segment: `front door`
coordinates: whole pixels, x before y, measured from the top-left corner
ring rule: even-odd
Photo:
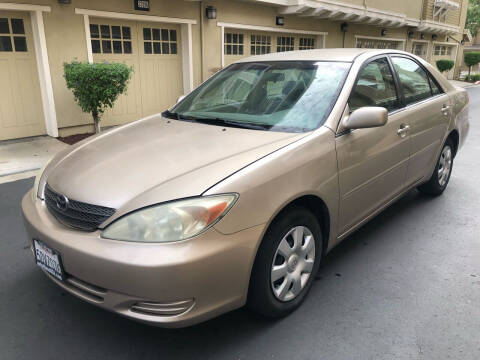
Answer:
[[[387,203],[403,190],[407,170],[409,154],[409,138],[406,131],[398,131],[405,128],[408,121],[400,109],[401,103],[395,83],[393,73],[387,58],[381,57],[373,60],[363,67],[360,72],[348,102],[350,111],[366,106],[379,106],[387,108],[389,115],[387,124],[381,127],[366,129],[358,129],[338,134],[336,141],[336,145],[339,176],[340,200],[339,229],[340,236],[361,222],[383,205]]]

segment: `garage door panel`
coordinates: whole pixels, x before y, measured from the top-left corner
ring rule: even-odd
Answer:
[[[180,75],[182,70],[180,63],[176,60],[168,60],[146,59],[142,65],[142,103],[145,116],[153,114],[162,111],[176,103],[178,97],[182,92],[182,79]]]
[[[13,106],[15,97],[12,90],[15,88],[14,83],[12,77],[14,73],[11,68],[9,60],[5,59],[0,59],[0,117],[0,122],[4,128],[14,126],[17,124],[17,115],[16,113],[17,107]]]
[[[113,108],[106,111],[102,118],[102,125],[107,126],[120,124],[138,119],[164,110],[175,103],[177,99],[183,92],[180,26],[170,24],[133,22],[108,19],[91,18],[90,24],[92,47],[95,63],[103,61],[125,63],[133,67],[134,71],[125,94],[121,95]],[[130,51],[125,51],[125,43],[122,48],[120,42],[128,42]],[[128,28],[128,33],[125,39],[124,28]],[[114,42],[118,42],[115,47]]]
[[[136,22],[97,18],[91,18],[90,25],[93,58],[95,62],[124,63],[133,67],[134,71],[128,85],[126,92],[118,97],[113,108],[108,110],[102,115],[101,126],[111,126],[126,123],[138,119],[142,117],[140,86],[138,49],[137,26]]]
[[[41,100],[39,92],[31,91],[30,89],[32,85],[39,88],[38,77],[36,76],[35,65],[32,60],[20,59],[15,62],[18,76],[17,80],[19,85],[20,94],[19,99],[21,103],[21,108],[23,111],[23,115],[22,119],[19,119],[19,125],[30,125],[42,122],[43,118],[42,114],[37,111],[41,106]]]
[[[5,41],[12,45],[0,50],[0,140],[46,134],[45,123],[42,106],[39,81],[29,14],[25,12],[0,12],[0,18],[4,24],[8,22],[8,32],[4,31],[1,35]]]
[[[179,26],[170,24],[152,23],[139,23],[138,27],[142,29],[139,33],[139,38],[144,44],[140,46],[141,62],[142,108],[144,116],[161,112],[175,104],[176,100],[183,92],[182,58],[181,55],[181,34]]]

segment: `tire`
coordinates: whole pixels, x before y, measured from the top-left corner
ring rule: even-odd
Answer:
[[[259,314],[269,317],[282,317],[289,314],[300,306],[312,285],[323,255],[323,242],[321,228],[315,216],[303,207],[293,206],[278,215],[265,234],[257,254],[253,268],[251,277],[247,304],[250,309]],[[276,276],[283,276],[273,281]],[[289,256],[282,255],[290,252]],[[312,245],[314,246],[312,259]],[[289,250],[284,246],[289,245]]]
[[[448,138],[443,147],[433,173],[430,179],[425,183],[416,188],[421,192],[428,195],[437,196],[441,195],[444,191],[448,185],[451,174],[453,167],[454,151],[454,147],[452,141]]]

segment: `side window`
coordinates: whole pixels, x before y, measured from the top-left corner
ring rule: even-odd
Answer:
[[[402,57],[392,57],[392,61],[395,69],[397,71],[400,82],[401,83],[406,105],[414,103],[423,100],[432,96],[429,79],[427,74],[423,68],[414,61],[410,59]]]
[[[386,58],[380,58],[369,63],[361,70],[348,102],[351,112],[361,107],[368,106],[376,106],[385,107],[388,111],[392,111],[400,107],[394,80],[393,75]]]
[[[435,81],[436,80],[433,80],[431,76],[429,76],[429,80],[433,96],[438,95],[442,93],[444,92],[440,89],[440,88]]]

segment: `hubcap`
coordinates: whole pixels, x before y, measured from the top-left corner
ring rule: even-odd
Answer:
[[[315,259],[315,241],[312,233],[306,226],[297,226],[288,231],[279,244],[274,257],[271,269],[271,284],[273,292],[276,298],[281,301],[289,301],[297,297],[305,286],[312,272]]]
[[[445,186],[449,178],[452,166],[452,152],[450,147],[446,145],[442,151],[439,161],[438,172],[438,177],[439,185],[443,187],[444,186]]]

